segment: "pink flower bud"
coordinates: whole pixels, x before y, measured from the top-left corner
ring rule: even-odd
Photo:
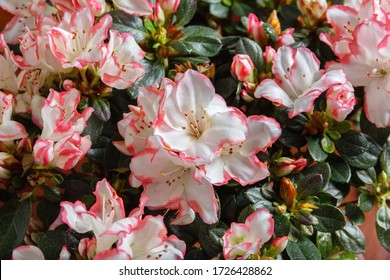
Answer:
[[[240,96],[241,94],[241,98],[245,101],[249,103],[254,101],[255,99],[253,95],[252,93],[252,95],[247,92],[246,90],[242,90]]]
[[[278,42],[278,46],[280,47],[286,45],[290,45],[294,43],[295,41],[294,36],[293,38],[294,28],[289,28],[285,30],[284,30],[280,36],[279,35]]]
[[[175,13],[180,3],[180,0],[159,0],[160,5],[166,16],[170,14]]]
[[[165,15],[163,10],[159,2],[158,3],[157,1],[156,6],[153,7],[153,12],[154,13],[150,14],[149,19],[155,23],[156,24],[160,26],[164,25],[165,21]]]
[[[263,51],[264,62],[267,67],[271,64],[272,65],[276,55],[276,51],[270,46],[266,46],[264,53]]]
[[[282,236],[284,237],[277,238],[272,241],[272,245],[271,245],[274,250],[276,254],[281,254],[279,253],[283,252],[287,245],[289,238],[288,240],[288,236]]]
[[[70,80],[69,81],[68,79],[63,82],[63,87],[65,91],[68,91],[72,89],[76,88],[76,85],[74,81]]]
[[[247,32],[249,37],[255,41],[259,43],[263,42],[265,40],[266,36],[266,35],[263,24],[265,23],[263,22],[258,20],[257,16],[255,14],[251,13],[250,12],[248,19],[248,30]]]
[[[231,67],[231,72],[234,77],[239,81],[244,82],[253,82],[254,78],[254,70],[255,68],[253,63],[251,59],[248,55],[238,54],[234,56],[233,61]]]
[[[332,86],[327,92],[326,96],[327,100],[327,110],[326,108],[327,113],[335,118],[339,122],[343,121],[346,117],[353,109],[356,104],[356,99],[354,93],[354,89],[350,82],[345,82],[347,83]]]
[[[298,0],[297,2],[297,6],[300,11],[304,17],[307,24],[311,26],[317,23],[318,20],[323,16],[326,11],[328,7],[328,4],[326,0]]]
[[[307,163],[306,159],[302,157],[298,159],[293,159],[286,157],[280,157],[279,159],[275,160],[277,166],[275,171],[275,175],[279,177],[282,177],[292,173],[292,174],[301,172],[305,167]]]

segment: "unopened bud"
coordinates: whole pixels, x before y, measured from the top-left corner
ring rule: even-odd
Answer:
[[[231,72],[234,77],[239,81],[244,82],[253,82],[254,80],[254,72],[255,68],[253,62],[249,56],[247,55],[242,54],[238,54],[233,57],[233,61],[231,67]]]
[[[286,206],[289,208],[293,207],[296,196],[296,191],[294,186],[290,179],[284,177],[281,182],[280,189],[280,195]]]
[[[302,157],[298,159],[293,159],[286,157],[281,157],[276,160],[275,161],[276,165],[275,174],[277,177],[281,177],[285,176],[289,174],[295,174],[300,172],[306,167],[307,161],[306,159]]]

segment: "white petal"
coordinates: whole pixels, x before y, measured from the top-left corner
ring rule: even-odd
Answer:
[[[31,245],[27,245],[23,246],[20,246],[13,250],[12,257],[13,260],[45,260],[45,258],[42,252],[38,247]]]

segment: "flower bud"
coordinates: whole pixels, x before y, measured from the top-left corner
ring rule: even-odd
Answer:
[[[294,186],[290,179],[284,177],[281,182],[280,189],[280,195],[283,200],[288,208],[290,208],[293,206],[295,198],[296,198],[296,191]]]
[[[238,54],[234,56],[233,61],[231,67],[231,72],[234,77],[239,81],[244,82],[253,82],[254,80],[254,72],[255,68],[253,63],[251,59],[248,55],[240,54]]]
[[[267,40],[267,36],[266,32],[264,28],[264,22],[258,20],[257,16],[255,14],[251,13],[250,12],[248,19],[248,30],[247,32],[249,37],[258,43],[264,43],[265,40]]]
[[[178,7],[180,3],[180,0],[159,0],[159,3],[166,16],[170,15],[171,14],[176,12]]]
[[[275,171],[275,175],[278,177],[282,177],[287,175],[289,174],[293,174],[301,172],[305,167],[307,163],[306,159],[302,157],[298,159],[293,159],[286,157],[281,157],[274,161],[275,162],[277,166]]]
[[[356,104],[356,99],[354,93],[354,89],[350,82],[345,82],[347,83],[332,86],[327,92],[326,96],[327,100],[327,107],[326,111],[328,115],[333,116],[336,120],[340,122],[344,120],[347,116],[353,109]]]
[[[328,7],[328,4],[326,0],[298,0],[297,2],[297,6],[300,11],[304,17],[306,23],[310,26],[312,26],[316,24],[321,18],[325,13]]]
[[[164,25],[165,21],[165,15],[163,10],[159,2],[157,2],[156,6],[153,7],[153,13],[149,15],[149,19],[155,23],[153,24],[160,26]]]
[[[241,93],[240,94],[242,99],[247,102],[249,103],[254,101],[255,99],[253,95],[254,94],[250,94],[245,90],[241,90]]]

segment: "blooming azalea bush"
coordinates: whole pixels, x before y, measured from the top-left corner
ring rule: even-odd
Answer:
[[[390,0],[349,0],[341,1],[311,0],[249,1],[233,0],[116,0],[110,1],[56,0],[12,1],[0,0],[0,7],[14,15],[0,35],[0,224],[0,258],[5,259],[123,259],[355,259],[366,251],[366,238],[359,227],[366,222],[364,212],[376,211],[375,233],[384,249],[390,252],[390,75]]]

